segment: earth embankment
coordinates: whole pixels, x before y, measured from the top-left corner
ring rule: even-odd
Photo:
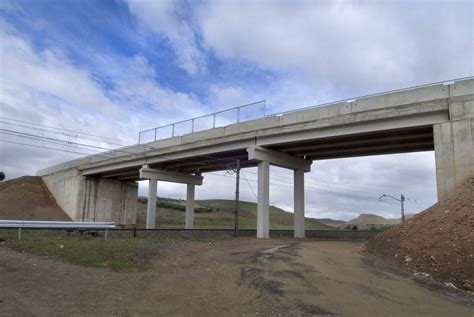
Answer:
[[[70,217],[60,208],[55,199],[45,184],[41,177],[31,176],[24,176],[15,179],[0,183],[0,219],[7,220],[27,220],[50,221],[71,221]]]
[[[470,179],[462,185],[453,193],[436,204],[402,224],[395,226],[370,240],[366,246],[368,252],[401,266],[414,273],[419,273],[433,278],[441,283],[452,283],[455,287],[474,292],[474,179]]]

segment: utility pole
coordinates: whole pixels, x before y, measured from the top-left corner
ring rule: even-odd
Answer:
[[[401,221],[404,222],[405,222],[405,218],[404,207],[405,196],[402,194],[400,195],[400,199],[397,198],[393,196],[385,194],[384,194],[379,197],[379,201],[381,201],[383,197],[388,197],[398,201],[401,203]]]
[[[230,165],[229,163],[227,170],[227,173],[231,175],[235,174],[236,176],[236,182],[235,201],[234,224],[234,236],[238,236],[239,234],[239,200],[240,190],[239,192],[240,184],[240,160],[236,159],[235,164]]]
[[[405,197],[402,193],[401,195],[400,201],[401,203],[401,212],[402,222],[405,222],[405,220],[404,205]]]
[[[236,238],[239,234],[239,197],[240,177],[240,162],[241,161],[237,160],[236,165],[236,189],[235,196],[236,194],[235,203],[235,211],[234,230],[234,235]]]

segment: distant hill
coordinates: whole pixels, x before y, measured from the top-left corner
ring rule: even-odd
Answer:
[[[345,221],[341,220],[336,220],[329,218],[316,218],[316,220],[322,223],[332,227],[337,228],[344,226],[346,223]]]
[[[348,223],[357,225],[362,224],[397,224],[401,221],[398,219],[388,219],[381,216],[376,215],[372,214],[360,214],[359,216],[349,221],[348,222]]]
[[[354,225],[358,227],[358,229],[364,230],[369,229],[384,229],[400,223],[400,219],[389,219],[373,214],[360,214],[359,216],[347,222],[346,225],[343,225],[342,228],[346,227],[348,225]]]
[[[230,229],[234,227],[234,217],[235,201],[231,200],[198,200],[195,204],[195,215],[194,228],[201,229],[219,228]],[[157,228],[183,228],[185,215],[185,201],[166,198],[157,198]],[[270,210],[270,229],[293,229],[293,214],[271,205]],[[240,201],[240,213],[239,217],[241,229],[256,229],[256,216],[257,204],[252,202]],[[138,206],[137,225],[144,228],[146,220],[146,209],[147,199],[144,197],[140,197]],[[315,219],[310,218],[306,218],[305,225],[306,229],[321,230],[332,230],[334,227],[329,226]]]

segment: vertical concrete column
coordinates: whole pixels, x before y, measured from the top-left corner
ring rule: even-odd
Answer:
[[[298,170],[294,170],[294,238],[305,238],[305,212],[304,189],[304,171],[300,169],[296,169]]]
[[[187,198],[185,220],[185,229],[193,229],[194,215],[194,211],[195,191],[195,185],[191,184],[187,184]]]
[[[146,229],[155,229],[156,217],[156,211],[157,189],[157,180],[155,179],[149,179],[148,194],[147,215],[146,225]]]
[[[438,201],[474,175],[474,119],[468,118],[463,120],[457,120],[433,125],[435,154]]]
[[[269,238],[269,178],[270,166],[268,161],[262,161],[258,163],[258,193],[257,216],[257,238]]]

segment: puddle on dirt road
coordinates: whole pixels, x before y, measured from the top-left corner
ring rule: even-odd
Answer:
[[[257,290],[261,297],[268,296],[278,300],[279,304],[287,310],[289,314],[330,316],[334,315],[353,316],[380,316],[390,314],[402,315],[451,316],[473,316],[472,307],[453,302],[439,294],[417,286],[411,279],[391,274],[387,274],[365,264],[360,253],[362,243],[305,241],[300,243],[287,244],[261,250],[249,256],[242,264],[240,278],[237,284]]]

